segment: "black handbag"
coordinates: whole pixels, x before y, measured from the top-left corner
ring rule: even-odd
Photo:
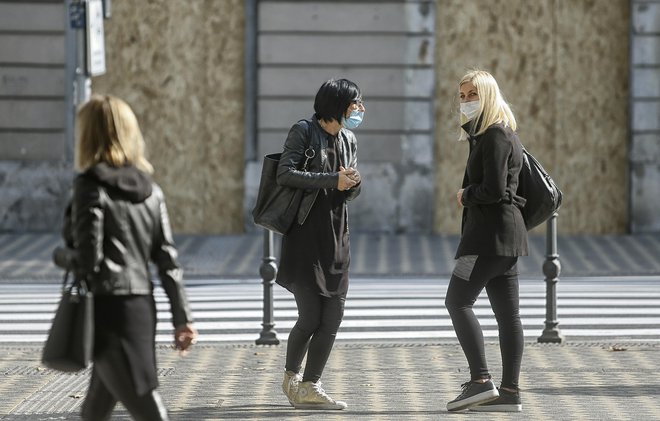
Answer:
[[[84,281],[78,279],[68,284],[68,270],[64,276],[62,291],[62,296],[50,329],[42,354],[42,363],[46,366],[55,370],[66,372],[75,372],[87,368],[92,359],[94,328],[93,296]]]
[[[560,207],[562,203],[563,194],[557,185],[540,163],[523,147],[523,163],[519,178],[519,184],[516,194],[527,200],[521,211],[527,230],[530,230],[548,220]]]
[[[261,175],[259,188],[256,203],[252,211],[254,223],[259,226],[280,234],[286,234],[291,227],[296,217],[303,195],[303,189],[278,185],[277,180],[277,170],[281,153],[265,155]],[[304,153],[306,159],[300,171],[307,171],[308,162],[315,156],[315,150],[308,146]],[[309,123],[308,122],[307,142],[309,146],[310,138]]]

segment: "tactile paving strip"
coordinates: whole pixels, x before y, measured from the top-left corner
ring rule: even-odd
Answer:
[[[183,358],[169,347],[157,347],[162,395],[174,420],[305,420],[311,418],[329,420],[427,420],[447,417],[445,405],[458,394],[460,384],[470,377],[461,348],[454,343],[391,342],[372,343],[337,343],[323,377],[324,388],[334,397],[348,401],[348,410],[319,414],[291,409],[280,389],[286,347],[282,346],[226,345],[201,345]],[[456,415],[457,419],[496,420],[559,420],[660,419],[660,381],[653,376],[660,358],[660,343],[628,343],[624,345],[591,342],[559,345],[526,344],[521,380],[524,411],[520,414],[504,414],[464,413]],[[35,346],[0,350],[5,357],[0,359],[0,370],[2,374],[0,416],[1,420],[76,419],[89,379],[89,371],[73,375],[39,369],[38,358],[40,350]],[[491,372],[496,382],[500,379],[499,347],[490,342],[486,349]],[[122,407],[118,406],[112,419],[130,419]]]

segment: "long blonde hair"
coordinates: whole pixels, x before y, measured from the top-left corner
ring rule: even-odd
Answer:
[[[153,167],[145,157],[145,143],[136,117],[129,105],[119,98],[109,95],[101,95],[95,94],[87,102],[82,105],[77,114],[76,125],[76,155],[75,160],[77,169],[83,171],[98,163],[103,162],[115,167],[131,164],[143,171],[149,173],[153,173]]]
[[[470,135],[477,135],[482,134],[490,125],[498,123],[503,123],[515,131],[517,127],[515,118],[508,104],[505,100],[495,79],[490,73],[482,70],[475,69],[470,71],[462,77],[459,83],[459,87],[468,82],[472,83],[475,87],[479,96],[480,106],[479,115],[481,119],[479,126],[475,128],[475,132]],[[467,140],[469,134],[461,127],[459,141]],[[460,112],[460,118],[461,126],[468,122],[467,117]]]

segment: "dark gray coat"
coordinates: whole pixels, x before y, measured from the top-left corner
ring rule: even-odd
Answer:
[[[503,256],[519,256],[528,254],[527,231],[519,207],[525,200],[515,195],[518,185],[518,178],[522,165],[522,146],[515,132],[503,124],[493,124],[481,135],[470,138],[470,150],[462,186],[463,190],[462,201],[463,205],[462,234],[455,258],[466,255]],[[470,133],[469,122],[464,129]]]
[[[292,126],[287,137],[277,170],[277,181],[280,185],[304,189],[305,190],[297,216],[297,222],[302,225],[306,219],[312,207],[320,189],[337,189],[339,173],[321,173],[327,159],[328,135],[322,128],[315,116],[311,120],[301,120]],[[338,134],[340,161],[345,168],[357,168],[357,142],[354,134],[349,130],[342,128]],[[359,195],[362,186],[358,185],[344,192],[348,202]],[[310,146],[314,153],[314,157],[309,160],[307,172],[301,170],[305,161],[305,152]]]

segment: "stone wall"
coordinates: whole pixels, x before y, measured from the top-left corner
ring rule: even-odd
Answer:
[[[435,229],[441,233],[457,233],[460,228],[460,209],[456,206],[455,195],[461,183],[467,152],[467,144],[458,144],[457,83],[468,68],[477,67],[490,71],[498,81],[517,118],[521,141],[543,164],[563,190],[565,196],[559,219],[559,233],[623,233],[627,228],[628,188],[628,147],[629,1],[619,0],[437,0],[436,115],[436,200]]]
[[[244,151],[244,0],[151,0],[138,2],[118,1],[112,2],[112,18],[105,21],[107,74],[93,79],[93,92],[112,93],[126,100],[136,112],[148,147],[149,158],[156,168],[155,177],[166,193],[173,229],[180,233],[235,233],[244,231],[242,210]]]

